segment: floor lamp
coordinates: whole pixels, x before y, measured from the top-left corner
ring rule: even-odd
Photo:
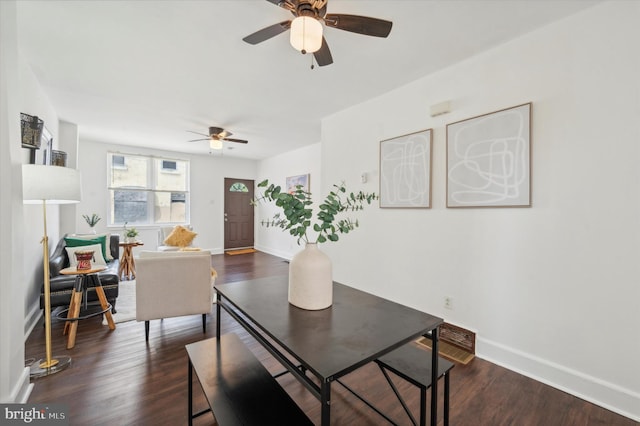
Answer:
[[[31,366],[31,377],[39,377],[53,374],[62,370],[70,365],[72,359],[68,356],[52,357],[51,340],[51,314],[50,289],[49,249],[47,231],[46,204],[67,204],[80,202],[81,196],[81,187],[80,174],[77,170],[64,167],[26,164],[22,166],[23,200],[24,204],[42,204],[44,232],[42,240],[43,252],[44,280],[44,293],[45,337],[46,357],[38,361]]]

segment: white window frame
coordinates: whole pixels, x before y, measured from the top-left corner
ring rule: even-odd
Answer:
[[[119,227],[124,225],[124,222],[116,222],[112,216],[113,207],[111,200],[111,191],[136,191],[148,193],[151,198],[146,201],[148,207],[146,220],[144,223],[136,222],[135,227],[148,227],[167,226],[190,223],[190,161],[183,159],[160,157],[151,155],[137,154],[130,154],[118,152],[107,152],[107,188],[108,198],[107,202],[109,206],[107,216],[108,226]],[[126,163],[127,156],[146,158],[148,163],[147,172],[147,180],[148,184],[147,188],[115,187],[111,186],[112,180],[112,169],[127,170],[129,167]],[[184,222],[155,222],[154,210],[155,204],[153,200],[155,193],[181,193],[185,195],[185,218]],[[154,167],[159,167],[158,173],[167,173],[171,174],[180,173],[175,169],[166,169],[163,167],[165,161],[177,163],[182,162],[186,163],[185,178],[185,190],[167,190],[155,189],[158,183],[154,171]],[[113,156],[119,156],[124,157],[125,161],[124,166],[113,164]]]

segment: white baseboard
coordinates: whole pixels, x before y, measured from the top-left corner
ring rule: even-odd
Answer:
[[[10,395],[11,403],[16,403],[23,404],[27,402],[32,390],[34,385],[30,381],[30,370],[27,366],[23,371],[16,385],[12,391]]]
[[[259,251],[279,257],[283,258],[286,260],[290,260],[293,256],[293,254],[279,250],[270,248],[265,246],[255,245],[254,248]]]
[[[39,297],[36,302],[32,304],[27,315],[25,319],[25,327],[24,325],[25,333],[24,338],[25,342],[38,322],[42,316],[42,312],[44,312],[40,309],[39,302]]]
[[[477,337],[476,356],[548,385],[636,421],[640,421],[640,394],[633,391],[552,362],[536,357],[482,337]]]
[[[224,249],[220,248],[205,248],[202,250],[206,251],[210,251],[212,255],[224,254]]]

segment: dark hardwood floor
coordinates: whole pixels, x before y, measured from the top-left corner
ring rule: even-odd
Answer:
[[[29,403],[67,403],[70,424],[79,426],[112,425],[187,425],[187,358],[185,345],[215,335],[215,309],[212,314],[208,319],[206,336],[202,332],[200,315],[151,321],[150,342],[145,343],[144,324],[134,321],[118,324],[114,332],[102,325],[99,316],[79,322],[76,346],[70,350],[65,349],[65,339],[62,335],[63,322],[55,320],[52,327],[53,354],[72,356],[72,367],[55,375],[35,380]],[[456,365],[451,374],[451,425],[640,425],[638,423],[543,384],[480,359],[476,359],[467,365]],[[221,255],[212,256],[212,264],[218,272],[218,283],[226,283],[272,275],[286,274],[289,265],[282,259],[259,252],[237,256]],[[410,423],[376,366],[370,364],[344,378],[345,383],[361,393],[403,425]],[[384,425],[384,420],[334,382],[332,406],[332,425]],[[319,424],[319,402],[289,374],[277,379],[315,423]],[[273,374],[283,369],[261,346],[224,313],[221,320],[222,333],[236,332]],[[40,358],[44,356],[44,327],[36,326],[26,342],[26,358]],[[398,386],[407,397],[414,412],[418,409],[418,391],[402,381],[397,381]],[[194,390],[196,409],[204,408],[206,403],[196,383]],[[196,419],[196,425],[215,425],[213,417],[208,414]],[[442,407],[440,403],[439,416],[442,425]]]

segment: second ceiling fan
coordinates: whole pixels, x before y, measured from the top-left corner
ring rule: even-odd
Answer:
[[[255,45],[291,29],[291,36],[290,41],[292,46],[303,53],[313,53],[316,61],[320,67],[333,63],[332,55],[322,32],[322,22],[327,26],[364,35],[380,37],[388,37],[392,27],[392,22],[385,20],[357,15],[339,14],[326,14],[328,0],[266,0],[291,12],[296,17],[292,20],[284,21],[264,28],[243,38],[245,42]]]
[[[240,139],[228,138],[233,134],[220,127],[209,127],[209,135],[204,134],[199,132],[189,131],[191,133],[197,134],[205,137],[206,138],[194,139],[187,142],[195,142],[200,141],[209,140],[210,144],[210,148],[218,150],[222,149],[223,145],[223,141],[233,142],[238,143],[247,144],[249,141]]]

